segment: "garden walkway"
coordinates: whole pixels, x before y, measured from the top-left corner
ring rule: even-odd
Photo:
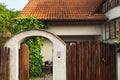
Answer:
[[[53,79],[52,75],[46,75],[45,77],[41,78],[37,78],[34,80],[53,80],[52,77]]]

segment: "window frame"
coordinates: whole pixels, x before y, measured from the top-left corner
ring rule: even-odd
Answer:
[[[114,39],[116,38],[116,19],[109,21],[104,24],[105,30],[104,29],[105,33],[105,40]],[[113,32],[113,34],[111,33]],[[113,37],[111,36],[113,35]],[[113,28],[113,31],[112,30]]]
[[[116,37],[115,38],[116,34],[116,27],[115,29],[116,25],[115,22],[116,24],[116,20],[113,20],[109,22],[109,31],[110,29],[109,36],[110,39],[115,39]],[[113,23],[113,24],[112,25],[112,23]],[[112,37],[112,35],[113,35],[113,36]]]

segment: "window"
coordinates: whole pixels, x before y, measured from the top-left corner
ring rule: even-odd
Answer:
[[[107,23],[105,27],[105,31],[106,35],[105,33],[105,39],[109,39],[109,30],[110,32],[109,28],[109,24]]]
[[[110,39],[114,39],[115,37],[115,21],[110,21],[110,37],[109,35]]]
[[[108,39],[115,39],[117,37],[115,36],[120,36],[120,18],[113,20],[106,23],[105,26],[105,37],[106,41]]]
[[[120,19],[117,19],[116,22],[116,35],[119,36],[120,36]]]

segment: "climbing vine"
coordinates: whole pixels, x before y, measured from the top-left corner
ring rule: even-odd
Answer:
[[[43,42],[44,38],[42,37],[31,37],[27,39],[22,43],[26,43],[29,47],[30,51],[29,63],[30,61],[30,77],[37,77],[42,75],[41,70],[41,66],[42,68],[43,60],[42,62],[43,57],[44,56],[40,55],[42,45],[43,47]],[[35,17],[23,17],[25,18],[20,18],[15,20],[15,22],[13,26],[13,29],[11,31],[12,34],[15,34],[22,31],[30,29],[42,29],[40,28],[44,29],[48,27],[48,26],[44,24],[44,23],[40,21]],[[35,33],[30,33],[33,34]]]

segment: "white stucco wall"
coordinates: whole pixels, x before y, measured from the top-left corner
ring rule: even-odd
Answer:
[[[53,52],[53,45],[51,41],[47,39],[46,38],[43,42],[43,46],[41,50],[41,54],[43,57],[43,61],[52,61],[53,57],[52,58]]]
[[[116,59],[117,57],[117,69],[116,74],[117,72],[117,80],[120,80],[120,53],[117,53],[116,57],[117,55]]]
[[[53,25],[49,27],[48,30],[49,31],[56,34],[57,35],[64,35],[62,36],[67,35],[69,36],[70,35],[102,35],[102,25],[76,25],[70,26],[72,25],[66,26],[65,25],[59,26],[53,26]]]
[[[11,38],[11,39],[6,42],[5,47],[11,48],[10,49],[10,80],[19,80],[19,53],[20,43],[26,38],[34,36],[41,36],[47,38],[52,42],[53,46],[53,80],[66,80],[66,46],[65,44],[60,38],[53,34],[47,31],[43,30],[32,30],[28,31],[25,31],[18,34],[17,34]],[[60,54],[60,58],[58,58],[57,54]]]
[[[120,17],[120,6],[118,6],[116,7],[111,9],[107,12],[105,13],[106,17],[110,20]]]
[[[116,74],[117,72],[117,80],[120,80],[120,53],[117,53],[116,57],[117,55],[116,59],[117,57],[117,69]]]

